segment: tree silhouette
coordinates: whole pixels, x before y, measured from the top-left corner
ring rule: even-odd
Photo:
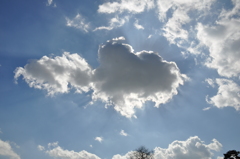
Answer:
[[[153,151],[148,150],[148,149],[143,146],[140,147],[133,152],[130,158],[131,159],[154,159],[154,155]]]
[[[225,154],[224,155],[224,159],[240,159],[240,155],[239,157],[240,151],[232,150],[231,150],[229,151]]]

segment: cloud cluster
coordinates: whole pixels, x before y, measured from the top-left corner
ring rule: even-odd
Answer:
[[[57,159],[100,159],[99,157],[84,150],[79,152],[76,152],[72,150],[70,151],[71,150],[66,150],[59,146],[57,142],[55,143],[50,143],[49,142],[48,147],[46,150],[44,146],[39,145],[38,148],[39,150],[44,152],[50,156]]]
[[[169,144],[168,148],[166,149],[158,147],[157,146],[154,150],[154,157],[157,159],[163,159],[161,158],[168,159],[212,159],[213,155],[212,151],[220,151],[220,150],[222,147],[221,143],[215,139],[213,139],[211,143],[207,145],[208,144],[204,144],[204,143],[199,137],[195,136],[196,137],[191,137],[189,138],[185,141],[179,141],[177,140]],[[113,159],[130,159],[132,152],[128,152],[126,155],[122,156],[118,154],[113,156]]]
[[[3,156],[8,157],[12,159],[20,159],[20,156],[13,151],[11,145],[10,146],[9,142],[2,141],[0,138],[0,156]]]
[[[53,58],[45,56],[38,60],[34,60],[23,67],[18,67],[15,71],[15,77],[16,81],[22,75],[24,80],[32,87],[39,89],[43,89],[47,91],[49,95],[53,95],[57,93],[68,93],[69,89],[73,88],[79,93],[93,90],[92,97],[93,101],[100,100],[108,105],[113,105],[116,111],[129,118],[134,116],[135,108],[141,108],[146,101],[154,101],[156,107],[169,101],[173,96],[177,94],[177,89],[179,85],[184,83],[186,76],[180,73],[176,63],[163,60],[158,54],[152,52],[144,51],[135,53],[133,49],[130,45],[118,42],[123,39],[122,38],[109,41],[104,45],[100,46],[98,54],[100,66],[93,70],[84,59],[77,54],[64,53],[61,57],[57,56]]]

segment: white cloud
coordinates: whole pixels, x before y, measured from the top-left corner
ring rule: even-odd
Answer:
[[[233,18],[231,19],[223,19],[219,20],[215,26],[208,26],[200,24],[199,24],[197,28],[198,30],[198,39],[205,45],[209,48],[210,56],[210,57],[206,63],[206,66],[216,69],[221,76],[229,77],[238,76],[240,73],[240,65],[239,61],[240,57],[240,27],[239,29],[240,22],[240,18],[238,19]]]
[[[209,145],[204,144],[204,143],[199,137],[195,136],[196,137],[191,137],[185,141],[175,141],[170,144],[167,149],[165,149],[158,147],[154,149],[155,155],[156,158],[175,159],[211,159],[212,155],[213,155],[212,151],[218,151],[221,149],[222,145],[215,139],[212,140],[212,143],[208,144]]]
[[[138,30],[143,29],[145,28],[137,22],[139,21],[137,19],[134,24],[134,25]]]
[[[39,60],[33,60],[28,64],[23,67],[18,67],[15,71],[15,77],[14,77],[16,81],[22,75],[24,80],[28,83],[30,87],[40,89],[47,90],[48,95],[53,95],[57,93],[68,93],[70,85],[75,88],[77,92],[83,92],[81,91],[87,92],[89,89],[89,83],[91,79],[91,69],[87,62],[77,54],[70,54],[66,52],[61,56],[57,56],[54,58],[44,56]]]
[[[77,54],[70,54],[65,52],[61,57],[59,56],[52,58],[45,56],[39,60],[35,60],[24,66],[24,68],[18,67],[15,71],[15,77],[16,81],[22,74],[24,80],[28,83],[30,87],[46,90],[50,96],[59,93],[68,93],[69,89],[73,88],[77,90],[78,93],[90,91],[88,90],[93,89],[92,97],[93,101],[100,100],[108,105],[113,105],[116,111],[129,118],[134,117],[135,109],[143,107],[144,103],[147,101],[154,101],[156,107],[169,101],[172,97],[178,93],[177,88],[184,83],[186,76],[181,74],[175,62],[169,62],[164,60],[156,53],[145,51],[135,53],[130,45],[121,43],[119,40],[124,40],[122,38],[110,40],[104,45],[100,46],[99,51],[99,60],[100,66],[93,71],[86,61]]]
[[[128,134],[123,130],[121,130],[119,134],[123,136],[128,136]]]
[[[50,156],[57,159],[57,158],[62,159],[100,159],[99,157],[94,154],[92,154],[84,150],[80,151],[81,152],[76,152],[72,150],[66,150],[59,146],[58,143],[58,142],[54,143],[51,143],[47,144],[52,146],[52,148],[50,148],[50,146],[48,150],[45,150],[45,148],[43,146],[39,145],[38,148],[40,147],[41,149],[39,150],[43,151]]]
[[[218,79],[220,78],[216,79],[216,83],[217,83],[219,87],[218,90],[217,95],[214,96],[207,100],[210,104],[212,104],[217,107],[220,108],[229,107],[233,107],[237,110],[240,110],[240,86],[236,83],[230,80],[226,79]]]
[[[50,6],[53,2],[53,0],[48,0],[47,5],[48,6]]]
[[[40,145],[38,145],[38,148],[40,151],[44,151],[45,149],[45,147]]]
[[[215,81],[213,79],[207,78],[209,79],[205,79],[205,80],[211,87],[215,87]]]
[[[107,2],[99,6],[98,12],[101,13],[108,13],[106,14],[114,13],[116,12],[121,13],[125,11],[127,11],[133,13],[140,13],[144,11],[146,9],[150,9],[154,7],[154,0],[140,0],[142,1],[136,0],[121,0],[118,2]]]
[[[117,154],[112,157],[112,159],[131,159],[131,158],[133,151],[131,151],[126,154],[122,156],[123,155]]]
[[[85,32],[88,32],[90,28],[90,24],[86,22],[86,20],[79,14],[78,14],[72,19],[66,18],[67,24],[66,24],[67,26],[76,28],[81,30]]]
[[[101,137],[96,137],[95,140],[101,143],[103,140],[103,138]]]
[[[196,137],[191,137],[189,138],[185,141],[179,141],[177,140],[169,144],[168,148],[164,149],[165,148],[156,147],[154,150],[154,155],[155,159],[202,159],[212,159],[213,155],[212,151],[220,151],[220,150],[222,147],[221,143],[219,142],[215,139],[213,139],[211,143],[207,145],[208,144],[204,144],[204,140],[203,142],[199,137],[195,136]],[[130,153],[129,151],[126,155],[122,156],[118,154],[119,155],[114,155],[112,159],[130,159],[131,153],[132,155],[132,150]]]
[[[20,159],[20,156],[13,151],[11,145],[10,146],[9,142],[2,141],[0,138],[0,156],[10,157],[8,158],[13,159]]]
[[[180,47],[184,48],[191,52],[195,51],[196,54],[196,48],[193,50],[194,47],[192,41],[194,40],[190,40],[190,37],[195,36],[194,29],[194,25],[190,24],[189,26],[190,22],[194,24],[201,16],[206,16],[206,13],[210,11],[209,10],[211,6],[215,1],[216,0],[171,0],[167,1],[161,0],[157,0],[159,16],[160,21],[165,22],[166,22],[165,26],[163,28],[164,33],[163,34],[167,39],[170,43],[175,44]],[[173,12],[167,16],[168,11],[169,13]]]
[[[207,107],[203,109],[203,111],[207,111],[207,110],[211,109],[211,107]]]

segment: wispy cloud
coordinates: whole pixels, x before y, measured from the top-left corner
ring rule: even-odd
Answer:
[[[81,30],[87,33],[89,31],[90,27],[90,23],[86,22],[85,18],[83,18],[83,16],[79,14],[78,14],[73,18],[71,19],[67,17],[66,19],[67,23],[66,25],[70,27],[73,27]]]

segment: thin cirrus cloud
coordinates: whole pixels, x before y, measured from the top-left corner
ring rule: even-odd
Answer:
[[[215,139],[214,138],[210,144],[204,144],[204,142],[197,136],[196,136],[188,138],[186,141],[179,141],[177,140],[169,144],[168,148],[165,149],[160,147],[156,147],[154,150],[154,157],[158,159],[158,158],[171,159],[207,159],[212,158],[213,154],[213,151],[220,151],[221,147],[222,149],[222,144],[218,141]],[[113,156],[113,158],[111,159],[129,159],[133,151],[131,151],[126,154],[127,155],[122,156],[118,154]]]
[[[64,53],[61,57],[59,56],[53,58],[45,56],[38,60],[34,60],[23,67],[16,68],[15,73],[15,81],[22,75],[24,80],[28,83],[30,87],[46,90],[50,96],[59,93],[68,93],[71,88],[74,88],[78,93],[87,92],[93,89],[92,98],[93,101],[100,100],[108,106],[110,105],[114,106],[114,109],[122,115],[128,118],[135,117],[135,109],[143,107],[144,103],[147,101],[155,102],[156,107],[169,101],[172,97],[178,93],[177,89],[179,85],[183,85],[187,77],[181,73],[175,62],[169,62],[162,59],[162,57],[155,53],[146,51],[134,52],[133,48],[130,45],[119,42],[125,38],[117,38],[107,42],[105,45],[100,46],[98,54],[100,66],[93,70],[84,59],[77,54]]]

